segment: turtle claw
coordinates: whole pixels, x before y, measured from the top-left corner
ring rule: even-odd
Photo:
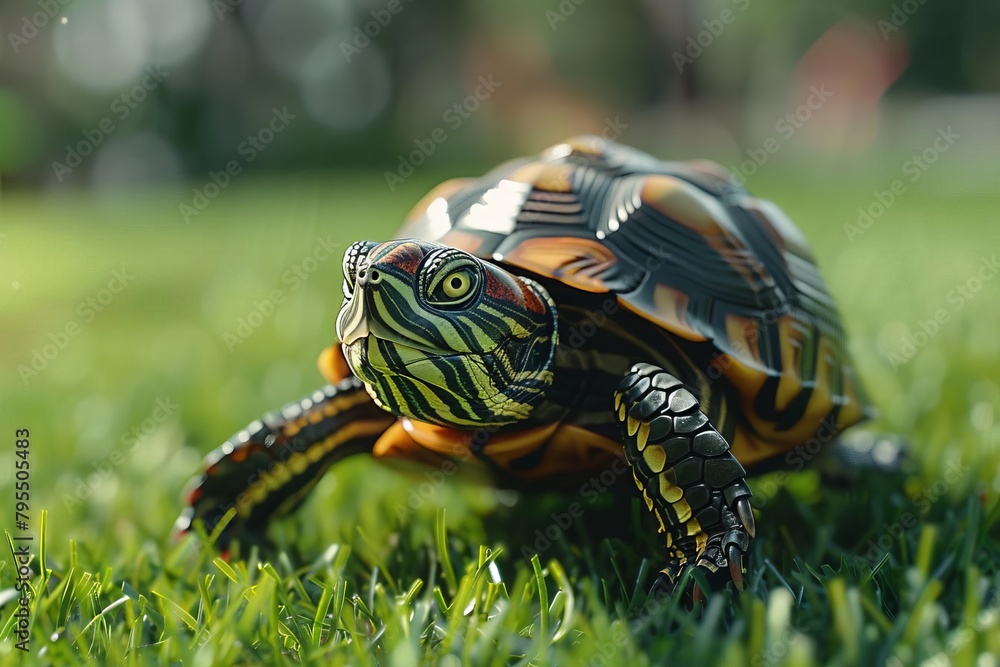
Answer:
[[[742,592],[744,587],[743,576],[742,550],[735,544],[729,544],[727,551],[727,557],[730,576],[738,591]]]
[[[671,597],[676,587],[675,582],[665,570],[661,570],[657,576],[649,590],[648,597]]]
[[[688,567],[677,569],[677,565],[672,565],[661,570],[652,585],[648,594],[649,597],[671,597],[677,592],[679,584]],[[686,604],[692,607],[699,604],[704,604],[706,597],[705,592],[697,582],[692,579],[687,584],[682,594]],[[676,571],[672,575],[671,571]]]
[[[685,540],[675,545],[671,552],[671,563],[661,571],[661,578],[665,578],[670,582],[670,586],[659,585],[672,592],[687,569],[694,567],[702,571],[713,588],[723,588],[727,580],[731,580],[739,593],[744,590],[744,574],[746,570],[746,555],[749,549],[751,535],[732,510],[723,507],[721,523],[715,526],[698,552],[696,540]]]
[[[755,521],[749,501],[748,497],[742,497],[736,501],[735,506],[736,513],[750,538],[754,538],[756,530],[755,527]]]
[[[704,605],[705,601],[705,593],[703,589],[697,583],[693,583],[692,597],[694,605]]]
[[[673,551],[670,562],[660,573],[650,590],[650,596],[662,592],[672,596],[687,570],[694,568],[701,571],[713,589],[720,589],[724,587],[727,580],[731,580],[738,593],[745,589],[746,554],[749,546],[749,537],[743,527],[736,527],[713,535],[700,553],[694,554],[682,547]],[[692,578],[684,592],[694,604],[704,601],[707,591]]]

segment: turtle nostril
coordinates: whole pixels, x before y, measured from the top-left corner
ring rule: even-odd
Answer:
[[[356,277],[357,284],[360,286],[372,286],[381,282],[383,275],[377,270],[366,266],[358,270]]]

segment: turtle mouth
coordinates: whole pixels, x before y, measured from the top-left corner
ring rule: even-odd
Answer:
[[[447,426],[466,426],[493,422],[499,415],[516,414],[516,420],[525,417],[534,401],[519,385],[528,359],[511,357],[521,347],[513,337],[500,342],[489,352],[440,353],[410,344],[382,338],[370,334],[345,347],[345,358],[355,374],[365,383],[369,393],[380,406],[398,415]],[[456,410],[463,410],[470,416],[455,422]],[[408,385],[414,388],[409,391],[403,388]]]
[[[488,351],[459,352],[436,350],[410,340],[403,342],[396,338],[384,338],[371,333],[344,346],[345,356],[354,373],[367,382],[377,383],[380,375],[388,374],[403,375],[450,392],[455,389],[447,373],[441,371],[433,372],[430,368],[476,368],[481,370],[484,380],[479,380],[479,373],[467,374],[480,389],[480,399],[488,402],[505,391],[502,384],[487,395],[483,391],[487,385],[485,378],[510,378],[522,371],[524,360],[512,360],[511,351],[515,339],[511,336],[499,342]]]

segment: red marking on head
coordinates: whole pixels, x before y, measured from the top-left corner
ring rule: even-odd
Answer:
[[[535,291],[531,289],[525,284],[518,281],[521,287],[526,308],[531,312],[537,314],[543,314],[546,312],[547,306],[539,297]]]
[[[486,271],[486,277],[485,292],[488,297],[495,300],[506,302],[512,305],[518,305],[519,300],[517,295],[506,282],[502,280],[490,271]]]
[[[411,242],[391,242],[378,247],[371,254],[374,258],[373,264],[389,264],[410,274],[415,274],[425,254],[420,246]],[[396,245],[383,254],[378,252],[386,245],[390,245],[394,243]]]
[[[522,307],[534,314],[545,314],[547,306],[538,296],[536,292],[518,278],[511,276],[507,281],[488,270],[486,274],[485,294],[492,299],[503,301],[513,306]]]

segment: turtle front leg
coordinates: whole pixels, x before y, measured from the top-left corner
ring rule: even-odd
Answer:
[[[744,479],[746,472],[730,451],[729,445],[700,409],[697,399],[674,376],[651,364],[636,364],[621,382],[614,396],[616,416],[621,424],[625,453],[645,502],[659,522],[659,532],[665,535],[670,560],[657,583],[671,592],[688,567],[702,568],[714,580],[718,571],[727,572],[738,589],[742,590],[745,567],[743,560],[756,530],[749,501],[751,492]],[[700,590],[695,588],[695,596],[700,598]]]
[[[225,553],[233,541],[267,543],[266,528],[272,520],[291,512],[299,505],[331,465],[350,455],[371,451],[376,441],[395,420],[394,416],[380,409],[371,399],[360,380],[350,377],[320,390],[252,423],[205,457],[203,472],[191,482],[186,493],[186,507],[174,526],[178,534],[190,532],[195,522],[200,520],[206,533],[212,534],[226,515],[232,514],[230,521],[216,538],[216,546]]]

